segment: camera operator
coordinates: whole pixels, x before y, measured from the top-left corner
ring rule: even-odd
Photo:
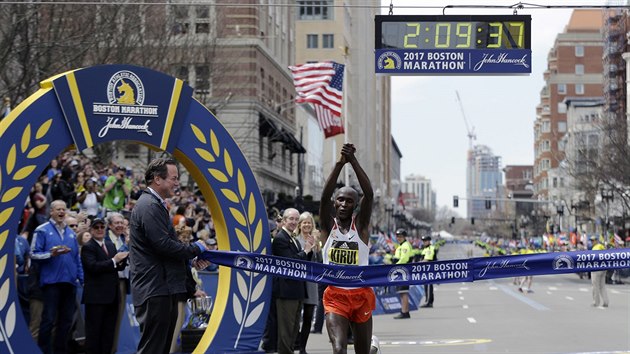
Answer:
[[[126,177],[126,170],[123,168],[119,168],[115,173],[107,178],[103,192],[105,196],[103,200],[103,206],[108,211],[120,212],[124,208],[127,196],[129,196],[132,189],[132,185],[130,179]]]

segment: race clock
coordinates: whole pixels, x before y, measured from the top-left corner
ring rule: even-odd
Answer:
[[[375,20],[375,73],[388,74],[416,74],[420,75],[435,74],[531,74],[531,17],[518,15],[457,15],[445,16],[407,15],[376,15]]]

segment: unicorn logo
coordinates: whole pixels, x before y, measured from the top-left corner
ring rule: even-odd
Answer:
[[[144,85],[138,76],[133,72],[127,70],[123,70],[115,73],[109,80],[107,88],[107,96],[109,104],[118,105],[138,105],[142,106],[144,104],[145,94]]]
[[[134,90],[128,83],[123,80],[120,80],[121,84],[117,88],[118,93],[122,94],[121,96],[117,98],[117,103],[122,104],[132,105],[135,104],[135,95]]]
[[[554,258],[553,263],[553,268],[554,270],[565,269],[572,269],[574,268],[574,264],[573,260],[570,256],[563,254]]]
[[[393,267],[389,272],[388,276],[388,280],[391,282],[395,282],[408,281],[409,279],[409,271],[404,267],[399,267]]]
[[[377,64],[378,69],[383,70],[400,70],[402,65],[402,61],[399,55],[392,51],[388,51],[381,54],[378,59]]]
[[[383,68],[386,69],[393,69],[395,68],[395,64],[393,59],[390,57],[388,57],[384,59],[385,64]]]
[[[252,269],[253,267],[253,262],[249,257],[245,256],[239,256],[235,258],[234,265],[237,267],[241,268]]]

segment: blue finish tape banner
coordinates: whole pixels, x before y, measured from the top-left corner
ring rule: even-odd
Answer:
[[[350,287],[386,286],[437,283],[462,282],[510,277],[598,271],[610,269],[630,268],[630,249],[611,249],[613,250],[564,252],[509,256],[474,258],[469,259],[414,263],[398,265],[356,266],[337,266],[260,254],[241,252],[209,251],[204,252],[201,257],[217,264],[250,271],[299,280]]]

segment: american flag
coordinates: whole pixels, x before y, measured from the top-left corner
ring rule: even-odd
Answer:
[[[390,250],[389,245],[386,238],[385,234],[384,234],[381,232],[378,233],[378,237],[376,243],[376,244],[379,248],[383,248],[385,250]]]
[[[344,133],[344,128],[341,119],[343,95],[342,91],[344,71],[344,65],[333,62],[319,62],[288,67],[292,73],[294,83],[298,96],[295,101],[298,103],[311,103],[315,111],[320,127],[324,132],[326,138],[339,134]]]

